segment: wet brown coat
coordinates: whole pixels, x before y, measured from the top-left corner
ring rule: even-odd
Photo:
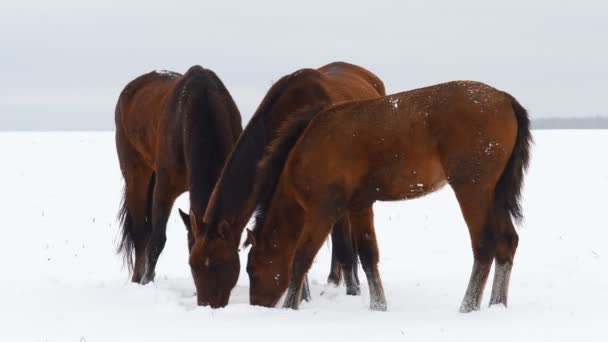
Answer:
[[[228,303],[230,292],[236,283],[240,269],[238,249],[242,232],[255,209],[257,201],[257,193],[253,193],[257,163],[262,157],[267,144],[272,140],[283,125],[294,117],[302,117],[306,114],[314,114],[337,103],[349,100],[376,98],[384,95],[384,86],[381,80],[369,71],[358,66],[341,62],[335,62],[317,69],[302,69],[283,77],[272,86],[245,129],[227,162],[217,183],[203,220],[203,225],[198,227],[190,261],[192,272],[197,289],[199,305],[209,305],[213,307],[222,307]],[[341,224],[342,230],[349,229],[346,224]]]
[[[287,287],[287,279],[299,279],[308,268],[335,220],[348,211],[353,229],[373,232],[372,204],[376,201],[390,201],[414,198],[433,192],[448,182],[455,192],[470,233],[475,261],[470,283],[461,311],[477,310],[492,260],[503,266],[501,279],[495,280],[491,303],[506,303],[509,274],[518,239],[510,217],[520,218],[519,196],[529,156],[530,133],[527,113],[510,95],[481,83],[467,81],[447,83],[397,94],[374,100],[352,102],[336,106],[316,116],[303,133],[281,167],[282,173],[264,219],[251,237],[255,244],[250,253],[248,267],[251,285],[250,299],[252,304],[273,306]],[[368,237],[369,244],[361,243],[359,252],[368,280],[372,309],[385,310],[386,304],[377,268],[378,252],[374,247],[375,237],[372,232]],[[269,157],[262,162],[260,176],[277,166]],[[299,267],[292,267],[295,258],[304,260]],[[280,148],[280,140],[274,144]]]
[[[166,223],[175,199],[183,192],[189,191],[191,208],[198,213],[203,213],[216,180],[227,157],[242,130],[240,115],[234,102],[219,78],[211,71],[195,65],[184,75],[171,72],[152,72],[141,76],[129,83],[121,93],[116,108],[115,118],[116,128],[116,146],[121,169],[125,182],[125,191],[120,213],[122,233],[120,249],[131,266],[134,253],[135,261],[132,278],[134,282],[146,283],[154,279],[156,263],[165,243]]]

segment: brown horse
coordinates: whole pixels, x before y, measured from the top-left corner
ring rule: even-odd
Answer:
[[[193,66],[183,75],[171,72],[152,72],[141,76],[130,82],[120,94],[115,113],[116,133],[116,145],[122,173],[125,183],[122,205],[119,214],[122,230],[122,238],[119,248],[133,272],[132,281],[144,284],[154,279],[156,263],[166,241],[166,224],[175,199],[185,191],[190,191],[190,209],[202,215],[206,207],[212,190],[227,157],[242,130],[240,114],[228,91],[215,73],[199,66]],[[135,263],[133,268],[133,254],[135,254]]]
[[[240,269],[240,264],[238,251],[241,235],[256,206],[257,194],[253,193],[256,167],[263,155],[265,147],[274,137],[285,122],[294,117],[311,118],[303,113],[315,113],[336,103],[348,100],[377,98],[385,94],[383,82],[372,73],[360,67],[342,62],[335,62],[317,69],[303,69],[283,77],[272,86],[245,129],[227,162],[217,183],[203,219],[203,224],[196,223],[192,225],[195,232],[195,240],[190,259],[190,264],[197,291],[199,305],[209,305],[213,307],[222,307],[227,305],[230,293],[236,283]],[[356,258],[351,241],[349,224],[346,219],[337,221],[332,234],[333,252],[344,270],[348,294],[359,295],[359,286],[355,271],[357,267]],[[333,279],[338,279],[334,268]]]
[[[492,262],[497,262],[490,304],[506,304],[510,274],[518,239],[511,218],[521,219],[522,213],[519,202],[524,173],[528,164],[531,139],[527,111],[510,95],[481,83],[465,81],[447,83],[396,94],[379,99],[353,102],[339,105],[319,114],[307,125],[295,121],[271,147],[272,151],[260,163],[258,186],[263,189],[275,187],[275,192],[261,199],[264,215],[259,216],[253,233],[248,236],[252,244],[247,269],[250,279],[250,302],[255,305],[274,306],[288,285],[287,279],[295,279],[301,291],[301,280],[334,222],[348,211],[353,232],[364,230],[371,233],[358,241],[359,255],[369,284],[371,309],[386,310],[386,303],[377,267],[378,259],[373,224],[372,205],[376,200],[387,201],[415,198],[437,190],[447,182],[453,188],[469,230],[475,260],[469,284],[460,311],[465,312],[479,309],[482,294]],[[291,134],[300,137],[288,156],[282,145],[290,145]]]

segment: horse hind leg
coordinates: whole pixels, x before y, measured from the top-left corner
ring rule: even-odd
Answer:
[[[479,310],[483,293],[497,248],[497,227],[492,207],[492,194],[475,189],[457,188],[454,189],[469,230],[474,258],[473,266],[468,286],[460,308],[460,312],[467,313],[472,311]]]
[[[179,196],[179,191],[171,187],[167,177],[162,177],[157,174],[152,199],[151,215],[152,231],[147,245],[146,252],[147,263],[145,273],[140,282],[142,285],[154,280],[155,276],[155,268],[166,242],[166,227],[169,216],[175,200]]]
[[[332,236],[332,256],[330,266],[330,271],[327,280],[328,284],[332,284],[337,287],[339,286],[342,280],[342,269],[335,253],[335,242]],[[332,235],[333,237],[333,230]]]
[[[507,303],[510,277],[515,253],[517,248],[519,239],[510,215],[506,209],[497,207],[496,212],[497,223],[500,228],[497,240],[497,248],[495,262],[494,277],[490,301],[490,305],[502,304],[506,307]]]
[[[121,225],[121,239],[118,252],[122,253],[132,275],[132,282],[139,283],[145,272],[146,257],[145,251],[151,232],[149,206],[151,199],[151,188],[154,182],[154,173],[138,150],[131,143],[127,138],[123,126],[117,124],[116,135],[116,145],[120,168],[125,182],[123,198],[119,214]],[[121,114],[117,111],[117,116]]]
[[[331,233],[332,247],[332,272],[328,278],[328,282],[337,285],[340,283],[340,272],[343,272],[347,295],[360,295],[360,288],[358,278],[356,272],[357,267],[358,267],[353,238],[351,232],[351,225],[347,214],[335,223]]]
[[[122,240],[119,249],[124,255],[130,268],[132,268],[132,282],[139,283],[145,273],[146,261],[145,251],[151,232],[151,227],[149,217],[149,183],[153,184],[154,180],[152,170],[139,169],[138,175],[131,175],[125,179],[125,195],[122,211],[123,211],[122,224]],[[133,264],[133,254],[135,259]]]
[[[370,295],[370,309],[376,311],[387,311],[387,304],[380,275],[378,270],[379,254],[373,221],[373,209],[370,207],[363,210],[355,212],[351,212],[349,216],[353,234],[363,269],[366,275],[368,283]]]

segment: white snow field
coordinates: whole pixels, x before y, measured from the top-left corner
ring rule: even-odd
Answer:
[[[187,209],[187,195],[180,197],[169,222],[167,244],[157,267],[157,281],[147,286],[134,285],[116,252],[118,225],[115,219],[121,195],[122,182],[117,163],[113,133],[0,133],[0,206],[1,210],[0,269],[0,341],[88,341],[258,341],[395,341],[525,341],[540,340],[563,341],[607,341],[608,333],[608,131],[534,131],[535,144],[524,194],[525,223],[519,227],[520,243],[511,280],[509,308],[487,308],[491,283],[487,286],[482,310],[465,315],[457,312],[469,278],[472,261],[468,233],[452,191],[447,187],[439,192],[417,200],[375,205],[375,218],[381,252],[381,270],[389,306],[388,312],[370,312],[366,281],[362,278],[362,296],[345,296],[345,289],[326,286],[329,263],[329,245],[322,248],[310,273],[314,301],[303,304],[299,311],[255,307],[248,305],[248,279],[244,268],[227,308],[215,310],[197,306],[188,264],[185,230],[177,214],[177,206]],[[248,251],[240,252],[243,265]]]

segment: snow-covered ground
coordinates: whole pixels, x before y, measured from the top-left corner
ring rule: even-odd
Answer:
[[[608,174],[608,131],[538,131],[524,196],[526,221],[519,229],[520,241],[511,283],[509,309],[487,307],[489,285],[481,311],[470,314],[457,313],[473,265],[467,231],[451,190],[447,188],[424,198],[407,202],[377,204],[375,217],[381,252],[381,270],[390,310],[385,313],[369,311],[367,287],[363,278],[362,297],[346,297],[344,289],[325,286],[329,263],[329,246],[322,249],[311,271],[313,302],[303,304],[299,311],[253,307],[248,304],[248,279],[244,268],[227,308],[218,310],[197,307],[187,261],[186,234],[177,214],[177,206],[187,208],[186,194],[179,199],[169,223],[167,245],[159,263],[156,282],[147,286],[132,285],[115,251],[118,226],[115,220],[122,188],[112,133],[0,133],[0,217],[0,341],[156,341],[271,340],[306,341],[347,340],[477,341],[584,340],[599,341],[608,339]]]

